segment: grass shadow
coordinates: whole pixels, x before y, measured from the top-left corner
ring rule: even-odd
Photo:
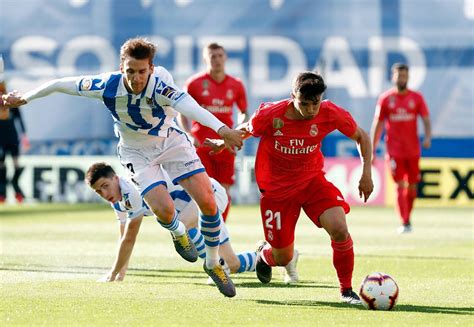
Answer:
[[[416,305],[400,304],[395,307],[393,311],[402,312],[412,312],[436,314],[445,314],[468,315],[474,315],[474,308],[470,307],[448,307],[428,306]],[[255,302],[259,304],[270,305],[292,306],[313,307],[328,307],[342,309],[348,309],[367,310],[362,306],[353,306],[340,302],[327,302],[321,301],[299,300],[278,301],[264,300],[256,300]]]

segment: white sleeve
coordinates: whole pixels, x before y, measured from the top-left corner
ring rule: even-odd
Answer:
[[[118,221],[119,221],[121,225],[125,225],[127,219],[127,215],[126,212],[115,210],[116,217]]]
[[[144,202],[140,194],[134,187],[130,187],[128,190],[128,199],[130,207],[128,208],[127,209],[127,215],[128,219],[133,219],[144,215],[147,209],[145,206]]]
[[[212,129],[216,132],[225,125],[207,110],[201,107],[190,95],[186,93],[185,96],[176,103],[173,108],[188,118],[198,122],[203,125],[208,127]]]
[[[77,82],[81,77],[67,77],[64,78],[53,80],[41,85],[41,86],[24,94],[23,98],[28,102],[29,102],[35,99],[47,96],[55,92],[58,92],[73,95],[79,95],[77,88]]]

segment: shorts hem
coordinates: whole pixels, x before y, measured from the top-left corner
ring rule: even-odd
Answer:
[[[200,168],[186,173],[178,177],[177,177],[172,181],[174,185],[178,185],[178,182],[193,175],[203,172],[205,172],[205,168]]]
[[[167,185],[165,181],[159,181],[150,185],[141,192],[141,196],[143,197],[152,189],[160,185],[165,185],[166,188],[167,186]]]

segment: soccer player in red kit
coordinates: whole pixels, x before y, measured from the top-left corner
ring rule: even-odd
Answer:
[[[330,237],[333,251],[333,262],[339,281],[342,301],[352,304],[360,304],[360,299],[352,289],[352,275],[354,264],[353,242],[349,233],[345,216],[350,210],[341,193],[333,184],[326,180],[323,169],[324,159],[321,149],[321,143],[325,136],[336,129],[357,142],[363,165],[362,175],[359,184],[359,194],[366,201],[374,189],[371,174],[371,143],[368,134],[359,127],[349,113],[328,100],[321,100],[326,86],[321,76],[313,72],[303,72],[298,75],[293,85],[291,98],[272,103],[263,103],[242,129],[249,135],[261,137],[256,157],[255,170],[256,178],[261,194],[260,206],[262,222],[267,243],[261,248],[256,265],[257,276],[262,283],[270,282],[272,275],[272,266],[285,266],[291,261],[294,253],[294,234],[296,224],[302,209],[318,228],[324,228]]]
[[[398,231],[403,234],[411,232],[410,216],[417,193],[417,184],[420,179],[419,159],[421,155],[417,129],[417,117],[422,116],[425,134],[423,148],[431,148],[431,125],[427,106],[421,93],[413,91],[407,88],[409,69],[405,64],[396,63],[392,67],[392,82],[395,87],[381,94],[378,100],[371,133],[375,160],[375,151],[385,125],[386,133],[385,139],[388,153],[387,157],[393,179],[397,185],[397,208],[402,224]]]
[[[247,101],[245,89],[241,80],[225,73],[225,64],[227,57],[225,50],[222,46],[216,43],[211,43],[203,49],[203,57],[207,66],[207,71],[192,76],[186,83],[184,88],[200,105],[208,110],[229,127],[233,127],[233,108],[235,104],[239,110],[239,124],[248,121],[247,110]],[[192,134],[198,154],[209,176],[217,180],[226,190],[229,200],[228,206],[223,214],[224,222],[226,219],[229,211],[230,203],[230,188],[234,183],[234,167],[235,155],[227,150],[225,150],[215,155],[210,155],[211,149],[203,144],[206,138],[216,139],[221,137],[211,129],[202,125],[195,121],[192,121],[192,128],[187,118],[181,115],[181,121],[184,129]]]

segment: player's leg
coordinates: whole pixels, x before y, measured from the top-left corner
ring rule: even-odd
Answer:
[[[323,175],[313,181],[312,186],[314,193],[321,195],[319,197],[309,196],[303,206],[304,211],[317,227],[324,228],[331,238],[331,246],[333,250],[333,265],[336,271],[339,282],[342,299],[342,301],[352,304],[360,304],[360,300],[356,293],[352,290],[352,277],[354,266],[354,257],[353,242],[348,230],[345,216],[350,210],[349,206],[345,201],[340,191],[331,183],[326,180]]]
[[[148,206],[153,212],[161,226],[170,231],[176,251],[186,260],[192,262],[197,261],[197,253],[195,247],[191,241],[184,225],[178,218],[172,199],[167,190],[164,173],[161,166],[154,162],[150,162],[150,157],[154,156],[153,151],[156,150],[156,145],[149,147],[145,147],[138,149],[120,145],[118,151],[121,164],[128,169],[130,178]]]
[[[296,199],[275,200],[274,198],[265,195],[261,195],[260,206],[261,215],[266,242],[258,249],[258,253],[256,265],[257,276],[262,283],[270,283],[272,276],[272,271],[271,267],[276,266],[285,266],[292,260],[294,252],[294,232],[301,208]]]
[[[6,201],[6,197],[7,177],[7,171],[5,163],[5,148],[4,146],[0,144],[0,204],[5,202]]]
[[[222,214],[225,222],[229,213],[231,205],[231,199],[230,190],[235,181],[235,156],[228,151],[225,150],[218,154],[210,157],[210,162],[212,167],[213,175],[209,174],[209,176],[217,180],[224,188],[228,199],[228,203]]]
[[[396,210],[398,214],[403,226],[407,225],[409,220],[408,215],[408,207],[407,188],[407,184],[405,180],[405,176],[407,172],[405,160],[400,158],[390,158],[389,162],[391,174],[394,181],[396,185]]]
[[[166,140],[164,146],[167,150],[163,151],[159,159],[162,163],[164,168],[168,173],[174,184],[180,184],[195,201],[201,210],[200,223],[201,232],[204,238],[206,249],[206,259],[203,267],[205,271],[215,282],[220,292],[226,296],[231,297],[235,296],[236,292],[232,281],[219,262],[218,250],[219,244],[219,238],[221,223],[220,213],[218,210],[209,178],[194,148],[191,143],[187,138],[186,134],[179,131],[172,131],[170,135]]]
[[[417,185],[420,179],[419,157],[409,159],[407,163],[408,167],[408,177],[407,200],[407,207],[408,225],[411,232],[411,221],[410,219],[416,197],[417,197]]]
[[[21,189],[19,185],[19,179],[23,170],[23,169],[19,164],[19,144],[13,144],[10,152],[11,154],[14,167],[14,173],[11,182],[13,189],[14,189],[16,201],[19,203],[22,203],[24,199],[24,194]]]

